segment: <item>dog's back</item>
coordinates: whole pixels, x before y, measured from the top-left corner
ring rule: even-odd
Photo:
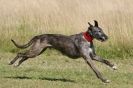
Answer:
[[[79,52],[76,45],[74,40],[73,40],[71,36],[67,36],[58,34],[46,34],[41,36],[44,36],[42,37],[43,41],[42,39],[43,42],[45,38],[46,39],[49,45],[50,43],[51,47],[56,49],[60,51],[64,54],[65,54],[70,57],[75,58],[79,57],[79,55],[80,57]]]

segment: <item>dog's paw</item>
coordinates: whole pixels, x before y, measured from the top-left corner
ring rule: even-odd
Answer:
[[[14,63],[10,62],[9,61],[8,65],[12,65]]]
[[[110,83],[111,81],[110,80],[106,80],[106,83]]]
[[[8,63],[8,65],[13,65],[10,63]]]
[[[18,64],[14,64],[13,67],[18,67],[20,65]]]
[[[110,83],[112,81],[105,79],[107,80],[102,81],[105,83]]]
[[[115,70],[117,70],[118,69],[116,65],[115,64],[112,68]]]

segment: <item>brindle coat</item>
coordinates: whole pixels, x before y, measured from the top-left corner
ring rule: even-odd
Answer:
[[[92,62],[92,60],[95,60],[103,63],[113,68],[114,69],[116,69],[116,66],[108,61],[96,55],[94,48],[93,42],[89,42],[84,38],[83,33],[81,33],[77,34],[68,36],[59,34],[45,34],[36,36],[31,39],[27,44],[23,45],[19,45],[15,43],[16,42],[12,40],[16,47],[21,48],[26,48],[30,46],[31,46],[31,48],[23,53],[18,53],[16,57],[9,63],[10,65],[14,64],[17,59],[20,58],[21,58],[16,66],[19,66],[21,63],[29,58],[31,58],[35,57],[39,55],[43,52],[48,48],[54,48],[60,51],[65,55],[71,58],[77,59],[75,58],[83,57],[84,59],[87,63],[92,69],[95,72],[96,76],[104,82],[107,83],[110,81],[106,79],[105,79],[98,70],[97,70]],[[87,31],[89,35],[90,35],[98,40],[103,41],[107,40],[108,37],[107,37],[99,26],[97,21],[93,21],[95,22],[95,26],[94,26],[89,23],[90,26],[89,26]]]

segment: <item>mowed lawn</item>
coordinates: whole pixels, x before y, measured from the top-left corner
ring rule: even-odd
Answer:
[[[123,59],[119,58],[108,59],[119,66],[117,71],[114,71],[107,66],[98,62],[94,62],[96,66],[102,73],[105,77],[111,80],[111,83],[107,84],[102,83],[95,75],[88,65],[85,62],[82,58],[76,59],[74,60],[59,54],[60,55],[56,54],[51,55],[47,54],[42,54],[42,55],[35,58],[29,60],[23,63],[20,67],[16,68],[12,66],[10,66],[9,67],[8,62],[16,55],[12,53],[0,53],[0,88],[133,88],[133,58],[128,58]]]

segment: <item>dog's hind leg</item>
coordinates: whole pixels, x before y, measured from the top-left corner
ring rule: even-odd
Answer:
[[[39,41],[35,43],[29,50],[25,52],[24,57],[22,57],[21,61],[20,59],[17,65],[15,66],[20,66],[22,63],[30,58],[33,58],[39,55],[43,52],[49,47],[48,44],[44,43],[46,44],[42,43],[40,43]]]
[[[33,58],[39,55],[44,51],[47,49],[45,48],[41,51],[42,50],[37,50],[41,52],[32,51],[24,53],[26,54],[22,57],[23,58],[19,60],[18,64],[15,65],[15,67],[17,67],[21,65],[22,63],[30,58]],[[31,52],[32,52],[32,53],[31,54]]]
[[[23,57],[18,63],[18,64],[14,66],[17,67],[24,61],[28,59],[28,57]]]
[[[11,65],[15,63],[15,61],[23,56],[23,53],[18,53],[16,57],[11,61],[10,61],[9,65]]]

